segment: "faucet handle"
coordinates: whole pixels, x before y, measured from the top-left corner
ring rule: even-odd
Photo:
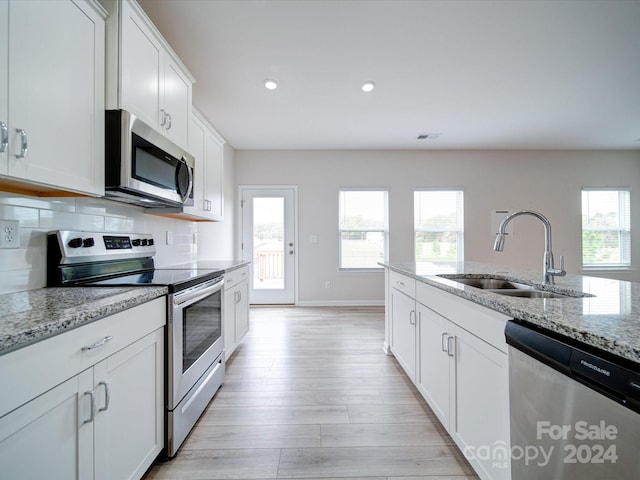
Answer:
[[[564,269],[564,255],[560,255],[560,269],[556,269],[553,265],[548,271],[549,274],[555,276],[565,276],[567,272]]]

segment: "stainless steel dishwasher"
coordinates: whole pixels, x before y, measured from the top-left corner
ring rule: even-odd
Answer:
[[[544,331],[510,320],[504,330],[509,348],[509,382],[511,433],[511,468],[513,480],[542,479],[622,479],[640,479],[640,367],[636,364],[590,348]]]

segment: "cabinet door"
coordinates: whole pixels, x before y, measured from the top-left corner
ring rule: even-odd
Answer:
[[[206,196],[206,166],[205,143],[206,128],[202,122],[194,116],[192,116],[189,132],[189,152],[195,157],[194,178],[194,206],[183,206],[184,213],[200,217],[206,217],[206,206],[205,202]]]
[[[205,167],[206,173],[206,191],[205,198],[207,201],[207,208],[209,216],[212,220],[222,221],[224,213],[223,190],[223,152],[224,146],[211,132],[207,132],[206,139],[206,163]]]
[[[497,349],[460,327],[456,327],[455,383],[456,386],[455,407],[456,416],[452,417],[450,433],[463,452],[468,448],[469,460],[477,471],[483,470],[488,474],[479,476],[484,478],[505,479],[510,477],[509,455],[498,456],[502,453],[508,452],[510,447],[508,373],[508,363],[507,354]],[[474,457],[473,452],[478,452],[478,448],[484,448],[483,454]],[[486,451],[495,453],[487,458]]]
[[[158,329],[96,365],[94,369],[94,387],[96,394],[97,411],[95,425],[95,465],[96,479],[110,479],[114,480],[136,478],[141,478],[163,447],[164,435],[164,390],[164,362],[163,329]]]
[[[93,478],[93,438],[94,424],[89,421],[91,414],[91,397],[84,393],[92,390],[93,376],[91,368],[39,396],[0,419],[0,476],[7,479],[26,480],[55,478],[84,480]]]
[[[416,384],[419,390],[445,428],[449,428],[450,412],[451,385],[450,381],[452,361],[450,355],[454,354],[453,350],[454,346],[453,338],[449,340],[453,335],[452,326],[447,319],[420,304],[417,304],[418,311],[419,339],[419,364]]]
[[[8,21],[8,0],[0,0],[0,123],[3,129],[0,133],[0,141],[8,138],[8,108],[7,104],[8,96],[8,86],[7,82],[8,76],[8,38],[9,34]],[[7,160],[7,152],[8,146],[0,145],[0,175],[6,175],[8,171]]]
[[[163,89],[164,87],[164,96],[163,109],[168,116],[164,128],[167,136],[174,142],[184,148],[187,148],[189,139],[188,133],[191,116],[191,82],[170,59],[169,55],[165,55],[164,76]]]
[[[101,195],[104,191],[104,19],[85,2],[35,0],[9,2],[9,16],[11,23],[9,42],[9,139],[8,174],[18,178],[72,190]],[[23,159],[19,157],[23,146],[28,147]]]
[[[416,321],[415,300],[402,293],[395,289],[392,289],[392,352],[411,380],[415,383],[416,345],[416,332],[415,325]]]
[[[236,335],[235,330],[235,315],[236,307],[235,298],[236,300],[235,289],[232,285],[228,287],[225,287],[223,301],[223,329],[224,345],[226,353],[226,358],[229,358],[235,349],[236,345],[235,339]]]
[[[248,277],[245,271],[245,279],[238,284],[234,290],[237,296],[235,314],[235,343],[238,344],[245,336],[249,330],[249,314],[248,291]]]
[[[122,1],[122,9],[120,75],[121,86],[120,91],[120,103],[122,108],[129,111],[151,126],[161,131],[161,104],[162,85],[164,81],[163,66],[163,52],[153,33],[146,24],[139,17],[128,2]]]

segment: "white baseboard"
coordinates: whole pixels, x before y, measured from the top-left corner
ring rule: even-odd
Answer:
[[[337,306],[352,307],[385,306],[384,300],[319,300],[317,301],[298,301],[296,305],[303,307],[335,307]]]

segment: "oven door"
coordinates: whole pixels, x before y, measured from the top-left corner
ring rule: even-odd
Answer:
[[[208,281],[203,284],[173,295],[172,317],[170,321],[168,365],[168,375],[169,409],[173,410],[223,352],[222,323],[222,293],[223,279],[219,278]]]

